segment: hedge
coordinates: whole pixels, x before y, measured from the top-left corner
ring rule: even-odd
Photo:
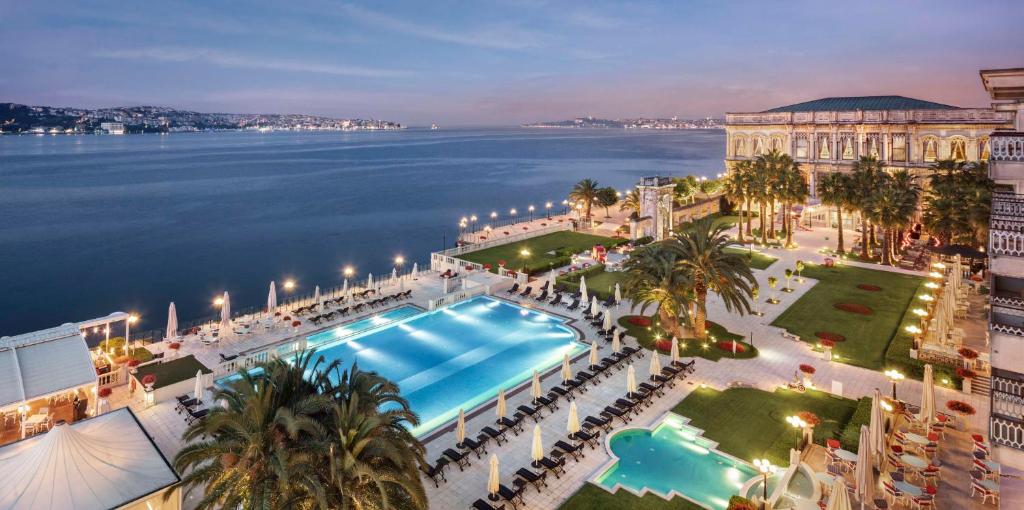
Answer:
[[[871,397],[864,397],[859,400],[856,409],[844,428],[841,434],[840,439],[844,449],[854,452],[858,451],[860,435],[860,429],[862,425],[868,425],[870,422],[872,401]]]

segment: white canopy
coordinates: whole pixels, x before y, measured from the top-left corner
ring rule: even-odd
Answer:
[[[178,482],[179,478],[128,408],[123,408],[72,425],[62,424],[43,434],[0,448],[0,510],[21,510],[118,508],[158,492]]]
[[[230,297],[228,291],[225,291],[223,297],[223,302],[221,308],[221,321],[219,331],[219,338],[229,338],[233,337],[233,326],[231,320],[231,312]]]
[[[276,310],[277,306],[277,298],[276,285],[274,281],[271,281],[269,285],[269,289],[267,301],[267,312],[272,314]]]
[[[589,300],[588,297],[585,276],[581,276],[579,290],[580,288],[580,297],[581,301],[585,306]]]
[[[936,407],[935,400],[935,393],[933,381],[933,372],[931,364],[925,364],[924,371],[922,389],[922,396],[920,412],[918,419],[929,427],[935,420]]]
[[[0,338],[0,407],[31,400],[87,385],[96,385],[97,375],[87,346],[78,325],[68,324],[62,326],[11,337]]]
[[[169,338],[168,339],[177,337],[178,322],[177,318],[176,309],[174,302],[171,302],[169,306],[167,327],[165,333],[165,338]]]
[[[313,300],[313,306],[315,310],[319,311],[321,307],[321,295],[319,286],[317,285],[315,288]]]

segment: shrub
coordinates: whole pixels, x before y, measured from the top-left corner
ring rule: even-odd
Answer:
[[[729,500],[727,510],[758,510],[758,507],[751,500],[737,495],[733,495]]]
[[[869,316],[873,314],[873,311],[868,307],[864,305],[852,303],[837,303],[832,306],[838,309],[844,311],[857,314]]]
[[[808,364],[803,364],[799,365],[799,370],[804,373],[809,375],[813,375],[816,371],[815,367],[812,366]]]
[[[112,391],[110,387],[99,388],[98,394],[99,398],[104,398],[109,397],[112,393]]]
[[[951,400],[946,403],[946,407],[951,411],[959,414],[966,415],[972,415],[976,414],[975,408],[969,404],[965,402],[956,400]]]
[[[633,242],[634,246],[641,246],[649,244],[653,242],[654,240],[653,236],[645,236],[638,238]]]
[[[841,442],[851,451],[857,451],[859,446],[860,431],[861,425],[868,425],[870,421],[872,400],[869,396],[859,399],[857,407],[850,419],[846,424],[842,431],[840,438]]]
[[[123,349],[125,342],[124,337],[113,337],[108,340],[104,340],[99,343],[99,349],[106,352],[115,351]]]

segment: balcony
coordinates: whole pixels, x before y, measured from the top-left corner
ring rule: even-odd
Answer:
[[[1005,161],[1024,162],[1024,132],[1002,132],[998,131],[993,133],[990,138],[990,161]]]
[[[1009,335],[1024,337],[1024,316],[1024,310],[1019,310],[997,306],[993,301],[993,306],[990,318],[990,326],[991,330]]]

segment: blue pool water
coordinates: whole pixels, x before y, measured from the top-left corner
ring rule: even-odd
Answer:
[[[671,414],[652,431],[643,429],[630,429],[614,434],[609,440],[610,448],[618,460],[612,467],[598,476],[597,483],[609,489],[618,484],[637,492],[647,489],[665,497],[673,490],[700,504],[713,509],[725,509],[731,496],[737,494],[745,482],[757,474],[753,468],[713,449],[714,442],[700,436],[699,430],[685,424],[681,417]]]
[[[355,322],[320,332],[306,338],[308,347],[318,347],[324,344],[346,338],[365,331],[386,325],[421,313],[423,309],[410,305],[405,305],[392,309]]]
[[[415,435],[421,435],[455,418],[460,408],[469,410],[495,397],[499,388],[507,389],[529,380],[534,369],[542,371],[559,364],[566,353],[572,356],[586,350],[573,330],[565,326],[562,319],[483,295],[440,309],[395,321],[389,325],[338,338],[335,329],[311,336],[308,340],[318,342],[318,350],[328,361],[339,359],[346,368],[356,361],[362,370],[378,372],[398,384],[403,395],[420,418],[421,424],[412,430]],[[349,330],[359,327],[354,323],[341,329]]]

